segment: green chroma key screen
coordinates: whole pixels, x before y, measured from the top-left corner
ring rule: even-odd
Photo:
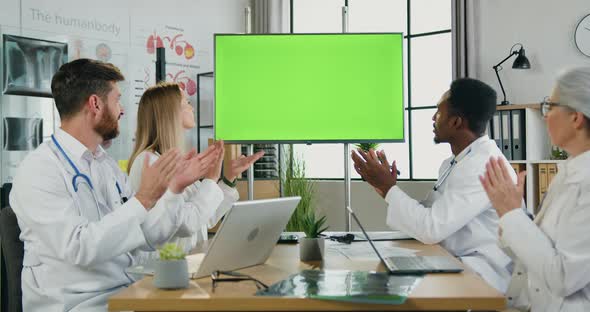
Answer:
[[[309,143],[374,141],[381,142],[396,142],[404,140],[403,70],[403,41],[401,33],[379,33],[375,34],[314,34],[234,35],[216,34],[215,39],[215,138],[231,143],[282,142],[305,142]]]

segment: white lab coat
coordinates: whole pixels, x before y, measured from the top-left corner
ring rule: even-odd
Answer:
[[[122,175],[115,163],[99,146],[94,156],[83,144],[59,128],[54,136],[79,170],[90,178],[94,187],[95,199],[88,184],[79,183],[77,193],[72,184],[73,170],[51,140],[46,142],[27,155],[17,170],[10,196],[10,203],[17,217],[25,250],[22,275],[23,311],[105,311],[108,297],[134,280],[124,272],[126,268],[134,264],[130,252],[138,248],[153,250],[152,246],[165,242],[176,232],[186,230],[186,225],[182,223],[184,212],[182,195],[166,192],[155,207],[148,212],[133,195],[125,181],[116,181]],[[114,182],[119,182],[122,194],[118,192]],[[123,196],[130,199],[121,205]]]
[[[185,209],[191,212],[184,215],[187,219],[182,222],[189,225],[189,232],[178,233],[169,241],[176,243],[183,248],[185,252],[189,252],[200,241],[207,240],[207,229],[212,227],[217,224],[239,198],[239,194],[236,189],[228,186],[223,182],[216,183],[209,179],[204,179],[202,182],[198,181],[186,188],[183,193],[183,197],[185,201]],[[132,165],[129,176],[131,188],[136,191],[139,187],[144,159],[147,152],[150,156],[150,163],[156,162],[160,155],[144,151],[137,156]],[[157,252],[136,251],[134,254],[136,260],[140,263],[148,263],[158,258]],[[214,211],[206,216],[201,216],[202,211]]]
[[[590,150],[576,157],[558,165],[558,174],[554,177],[540,210],[534,221],[530,220],[520,208],[505,214],[500,220],[500,226],[502,230],[501,242],[515,256],[516,264],[514,274],[507,295],[511,306],[524,310],[530,306],[534,312],[541,311],[590,311],[590,237],[588,230],[590,223]]]
[[[506,290],[510,278],[511,260],[497,245],[498,235],[498,217],[487,196],[478,178],[485,172],[485,166],[491,156],[500,156],[507,162],[494,142],[486,136],[482,136],[455,157],[451,157],[443,162],[439,171],[439,178],[442,182],[438,190],[430,192],[426,200],[421,203],[411,198],[395,185],[386,195],[388,206],[387,223],[391,228],[397,229],[426,244],[439,244],[453,255],[458,257],[492,286],[502,292]],[[454,158],[456,162],[444,182],[442,179]],[[516,180],[515,172],[511,171],[514,180]]]

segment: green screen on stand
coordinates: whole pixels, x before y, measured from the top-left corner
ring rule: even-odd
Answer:
[[[215,35],[215,138],[234,143],[274,142],[278,143],[297,142],[356,142],[365,141],[392,142],[404,140],[403,68],[403,39],[400,33],[381,33],[377,34],[288,34],[266,35]]]

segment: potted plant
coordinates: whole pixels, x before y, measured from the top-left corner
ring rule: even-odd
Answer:
[[[378,143],[360,143],[355,145],[357,146],[355,147],[359,148],[365,152],[368,152],[370,148],[376,151],[380,144]]]
[[[312,211],[302,219],[302,226],[305,233],[306,237],[300,239],[300,261],[318,261],[323,260],[325,239],[319,235],[329,227],[324,227],[326,220],[326,216],[316,219],[316,214]]]
[[[286,231],[291,232],[304,232],[302,223],[304,218],[309,214],[314,212],[313,201],[313,197],[315,193],[315,183],[311,180],[305,178],[305,161],[294,156],[293,148],[291,144],[285,162],[285,172],[281,175],[283,196],[300,196],[301,199],[286,227]]]
[[[171,243],[165,243],[159,251],[159,259],[156,263],[154,282],[154,286],[164,289],[174,289],[187,288],[189,284],[188,264],[185,258],[185,254],[181,248],[177,244]]]
[[[569,155],[568,154],[567,152],[556,146],[552,146],[551,149],[551,155],[550,159],[555,160],[563,160],[567,159]]]

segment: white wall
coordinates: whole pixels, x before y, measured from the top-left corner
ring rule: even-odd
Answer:
[[[508,101],[514,104],[523,104],[540,102],[543,97],[550,94],[556,77],[560,70],[571,66],[590,65],[590,58],[585,56],[577,50],[574,41],[574,35],[575,27],[582,17],[590,13],[590,0],[570,0],[564,1],[540,0],[475,0],[469,3],[474,5],[475,15],[475,48],[476,78],[480,79],[493,86],[501,97],[501,91],[492,67],[508,55],[512,45],[518,42],[523,44],[531,64],[531,70],[517,70],[511,68],[514,57],[503,64],[504,70],[500,72],[501,78],[505,88]]]

